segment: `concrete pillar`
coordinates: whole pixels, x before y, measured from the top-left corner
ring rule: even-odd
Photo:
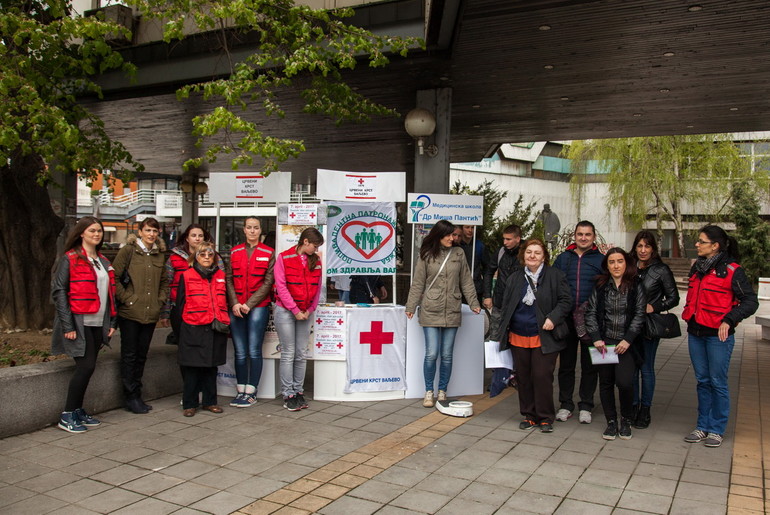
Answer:
[[[181,225],[180,231],[184,231],[191,223],[198,223],[198,197],[193,188],[193,192],[183,194]],[[191,175],[185,174],[182,180],[190,181],[193,185],[197,183],[199,179],[198,175]]]
[[[427,153],[420,155],[415,144],[415,166],[414,193],[449,193],[449,181],[450,151],[449,147],[451,124],[451,112],[452,92],[451,88],[438,88],[440,89],[422,90],[418,91],[416,97],[416,107],[424,108],[434,113],[436,120],[436,128],[433,136],[426,138],[425,146],[433,144],[438,147],[438,154],[431,158]]]

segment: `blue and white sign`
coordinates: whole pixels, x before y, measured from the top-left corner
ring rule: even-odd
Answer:
[[[409,210],[408,221],[413,224],[434,224],[440,220],[446,220],[458,225],[483,225],[483,196],[431,194],[408,193]]]

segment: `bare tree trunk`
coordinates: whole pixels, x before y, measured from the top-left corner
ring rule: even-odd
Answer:
[[[51,269],[56,256],[56,241],[64,223],[53,211],[47,189],[36,182],[37,174],[45,165],[39,156],[17,156],[0,168],[0,196],[3,200],[3,206],[0,210],[0,297],[0,326],[8,328],[35,329],[51,327],[53,319],[53,306],[49,300]]]

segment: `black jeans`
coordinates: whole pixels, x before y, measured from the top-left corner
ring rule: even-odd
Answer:
[[[83,407],[84,396],[95,367],[103,331],[102,327],[96,327],[84,326],[84,336],[86,344],[84,356],[74,358],[75,364],[75,371],[71,379],[68,387],[67,398],[64,411],[70,412]]]
[[[154,323],[144,324],[120,317],[118,321],[121,333],[121,361],[120,368],[124,399],[142,398],[142,378],[149,348],[156,324]]]
[[[591,362],[588,349],[589,344],[579,342],[575,329],[570,317],[567,322],[570,332],[566,339],[568,346],[559,353],[559,366],[558,375],[560,408],[573,411],[575,407],[573,396],[575,385],[575,375],[578,351],[579,346],[580,352],[581,370],[579,392],[580,400],[578,404],[580,410],[592,411],[594,407],[594,396],[597,387],[598,377],[596,368]]]
[[[636,368],[636,364],[630,347],[625,353],[619,355],[619,364],[597,366],[600,383],[599,387],[601,403],[607,421],[617,420],[617,412],[615,398],[615,387],[617,387],[621,413],[622,418],[631,419],[633,416],[633,382]],[[606,345],[616,345],[619,341],[605,339]]]
[[[199,394],[202,393],[202,406],[212,406],[217,404],[217,387],[216,383],[217,371],[217,367],[200,367],[180,366],[181,373],[183,378],[183,409],[195,408],[199,407]]]

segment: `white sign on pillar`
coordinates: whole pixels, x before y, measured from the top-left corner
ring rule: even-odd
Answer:
[[[317,169],[317,197],[325,200],[352,201],[403,202],[405,198],[405,172],[358,172]]]
[[[478,226],[483,224],[483,212],[484,196],[408,193],[408,199],[409,211],[408,222],[412,224],[434,224],[440,220],[446,220],[458,225],[471,225]]]
[[[290,201],[291,177],[291,172],[273,172],[267,176],[257,173],[211,172],[209,178],[209,201],[217,203],[228,203],[240,201],[248,201],[257,202],[261,201],[282,203]]]

